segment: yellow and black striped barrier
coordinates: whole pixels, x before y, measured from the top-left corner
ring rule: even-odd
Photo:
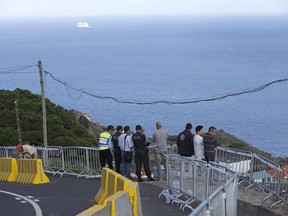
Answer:
[[[38,184],[49,183],[50,181],[49,179],[44,172],[42,161],[41,159],[21,159],[17,160],[18,171],[18,175],[15,181],[16,183],[27,184]]]
[[[96,205],[78,214],[78,216],[107,216],[105,215],[114,216],[118,215],[133,216],[142,216],[142,209],[140,197],[139,187],[137,182],[133,182],[127,178],[108,168],[103,168],[101,175],[101,184],[99,189],[95,197]],[[106,214],[108,210],[109,214]]]
[[[15,180],[18,174],[18,172],[16,160],[15,158],[0,158],[0,181],[15,182]]]

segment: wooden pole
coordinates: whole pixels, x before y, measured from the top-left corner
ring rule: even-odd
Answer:
[[[17,100],[13,103],[15,104],[16,116],[17,127],[18,139],[19,144],[22,144],[22,137],[21,133],[20,120],[19,115],[18,104],[18,100]]]
[[[47,140],[47,124],[46,113],[46,109],[45,96],[44,87],[43,74],[42,63],[40,59],[38,62],[38,64],[40,76],[41,95],[42,99],[42,107],[43,123],[43,136],[44,148],[46,148],[48,147]]]

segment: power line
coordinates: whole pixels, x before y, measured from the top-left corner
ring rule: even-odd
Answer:
[[[39,72],[28,71],[25,71],[21,72],[0,72],[0,75],[13,74],[26,74],[39,73]]]
[[[81,88],[78,88],[68,83],[57,78],[50,73],[46,71],[43,72],[48,75],[54,80],[62,84],[66,87],[68,94],[71,96],[69,92],[70,89],[80,93],[80,95],[78,99],[84,94],[88,95],[95,98],[102,99],[109,99],[114,101],[118,103],[130,104],[143,105],[163,104],[179,105],[184,104],[191,104],[203,102],[213,101],[220,100],[224,99],[228,97],[232,97],[239,96],[244,94],[248,94],[260,91],[270,86],[278,83],[287,82],[288,78],[280,79],[255,87],[235,92],[219,95],[203,98],[192,99],[180,100],[165,100],[145,101],[131,100],[125,99],[121,99],[110,96],[99,95],[88,92]]]
[[[288,80],[287,78],[275,80],[265,84],[255,87],[234,92],[203,98],[190,99],[176,100],[165,100],[145,101],[133,100],[116,98],[111,96],[100,95],[91,93],[81,88],[76,87],[69,83],[58,78],[57,78],[50,73],[46,71],[43,72],[54,80],[64,85],[68,94],[73,98],[71,94],[80,93],[75,100],[80,99],[83,94],[89,95],[89,96],[100,99],[108,99],[114,101],[118,103],[130,104],[143,105],[150,105],[163,103],[164,104],[180,105],[181,104],[192,104],[196,103],[214,101],[218,100],[222,100],[228,97],[232,97],[239,96],[244,94],[248,94],[260,91],[270,86],[278,83],[287,82]],[[0,68],[0,75],[9,74],[22,74],[39,73],[35,71],[22,71],[37,66],[37,64],[31,64],[31,65],[12,67],[8,67]]]
[[[16,73],[33,73],[35,72],[26,72],[24,71],[24,72],[22,71],[27,69],[31,68],[35,68],[34,67],[38,65],[36,64],[31,64],[33,65],[20,66],[12,67],[8,67],[0,68],[0,74]],[[20,72],[21,70],[22,72]]]

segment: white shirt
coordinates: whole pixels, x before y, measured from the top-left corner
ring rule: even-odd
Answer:
[[[37,153],[37,149],[33,147],[30,145],[25,145],[21,146],[23,147],[23,152],[21,152],[21,154],[26,156],[27,158],[31,158],[32,156],[33,155],[34,155],[34,159],[37,159],[38,155]]]
[[[194,135],[194,140],[193,138],[194,146],[194,150],[196,159],[199,159],[200,160],[204,158],[204,151],[203,136],[202,138],[199,134],[195,134],[197,135]]]
[[[132,139],[132,135],[122,134],[121,134],[118,139],[118,146],[120,147],[121,151],[133,151],[134,147],[134,144]],[[124,140],[126,136],[125,144],[124,146]],[[125,149],[124,148],[125,145]]]

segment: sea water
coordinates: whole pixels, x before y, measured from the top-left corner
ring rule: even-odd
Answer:
[[[45,77],[45,96],[51,101],[68,109],[74,109],[89,113],[93,120],[108,125],[130,125],[133,130],[136,124],[142,124],[148,137],[155,131],[155,121],[161,121],[165,130],[170,134],[177,134],[183,130],[188,122],[193,123],[193,132],[196,125],[203,125],[206,132],[211,125],[234,135],[260,149],[278,156],[288,156],[288,135],[287,131],[288,119],[287,105],[288,101],[288,82],[277,83],[258,92],[204,102],[182,104],[177,102],[196,102],[202,99],[221,96],[254,88],[278,79],[288,78],[288,17],[282,16],[247,17],[225,16],[220,17],[206,16],[193,16],[189,17],[106,17],[31,19],[0,19],[0,89],[13,90],[17,88],[29,89],[32,93],[40,94],[40,85],[37,61],[42,60]],[[164,101],[176,102],[176,104],[157,103],[150,105],[140,105],[136,102]],[[77,23],[84,20],[90,24],[91,28],[77,28]],[[12,67],[36,65],[25,70],[15,71]],[[106,97],[132,102],[132,104],[120,103],[110,99],[100,99]]]

